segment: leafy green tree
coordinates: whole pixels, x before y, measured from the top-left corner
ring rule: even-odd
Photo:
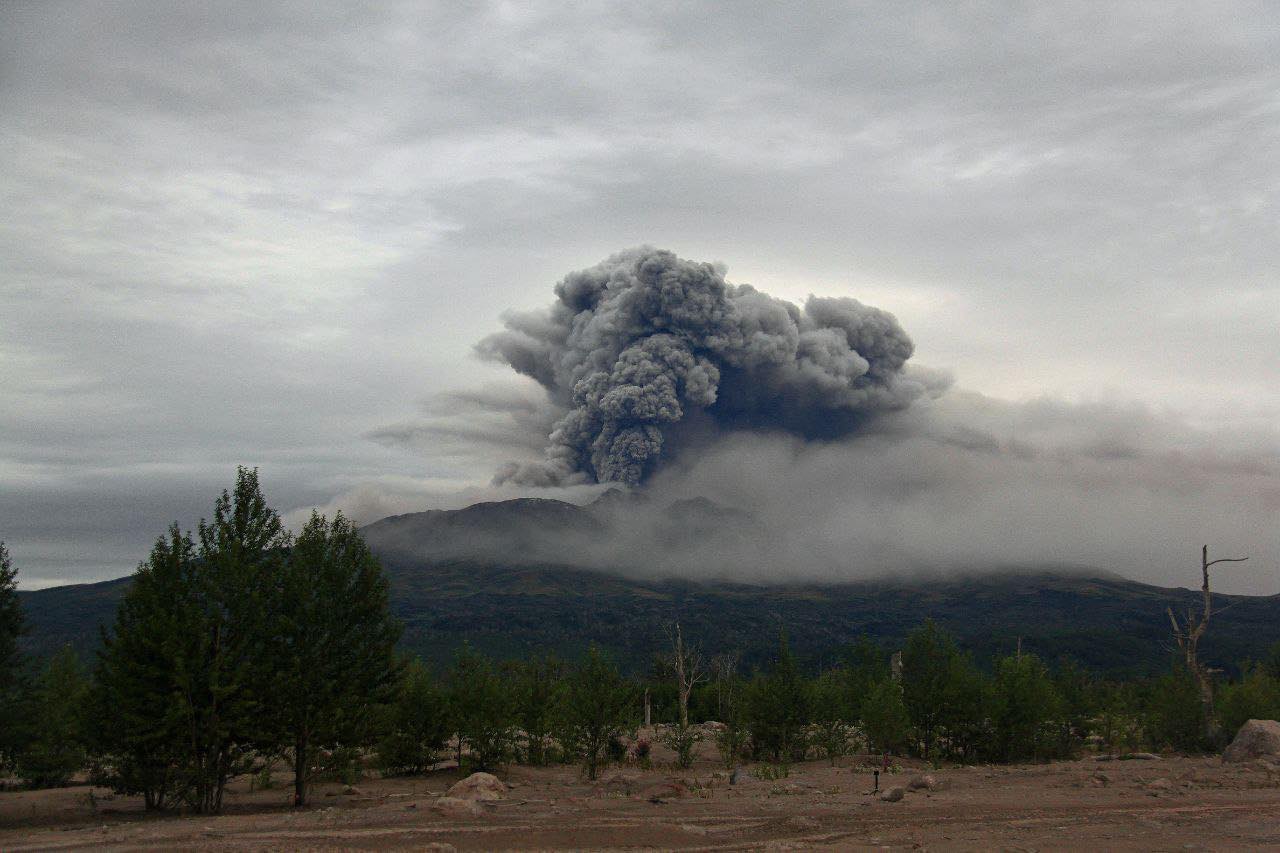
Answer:
[[[120,793],[142,793],[146,809],[164,809],[187,795],[182,789],[189,730],[183,708],[189,697],[178,692],[176,667],[191,668],[196,644],[193,632],[203,629],[195,592],[197,567],[194,541],[175,524],[154,545],[148,562],[140,565],[118,610],[113,631],[103,636],[91,700],[90,744],[93,751],[106,770],[104,781]]]
[[[4,544],[0,540],[0,719],[11,721],[0,727],[0,771],[11,765],[14,756],[20,747],[20,727],[15,724],[20,715],[20,697],[22,692],[23,666],[18,640],[24,629],[24,620],[17,592],[17,571]]]
[[[379,563],[353,524],[340,513],[331,521],[314,512],[291,548],[283,567],[269,652],[273,673],[271,680],[271,707],[278,730],[272,739],[280,739],[293,753],[295,806],[306,803],[309,779],[315,771],[317,750],[357,744],[367,739],[372,711],[389,697],[397,679],[394,647],[401,630],[388,611],[388,588]]]
[[[71,776],[86,767],[87,761],[84,732],[84,715],[90,683],[77,656],[70,646],[66,646],[51,659],[37,680],[30,699],[30,737],[18,757],[17,768],[19,777],[32,787],[59,787],[67,784]]]
[[[812,711],[813,743],[834,767],[838,758],[848,755],[854,745],[854,722],[858,717],[857,707],[851,705],[851,698],[848,688],[848,674],[839,670],[829,670],[821,674],[812,687]]]
[[[1272,678],[1280,682],[1280,640],[1270,646],[1264,659],[1262,665],[1265,672]]]
[[[233,493],[224,492],[215,503],[213,518],[198,525],[198,565],[195,606],[202,629],[175,668],[178,692],[185,697],[182,710],[192,736],[187,765],[187,803],[197,812],[219,812],[227,780],[249,768],[256,747],[271,742],[271,732],[263,729],[273,718],[266,706],[276,674],[272,658],[273,608],[277,601],[289,538],[277,514],[265,503],[256,469],[239,468]]]
[[[561,712],[565,687],[565,671],[562,663],[550,656],[525,661],[516,668],[514,688],[516,696],[517,722],[523,733],[523,758],[526,763],[537,766],[547,763],[549,742],[557,728],[558,716]]]
[[[1028,654],[1003,658],[997,662],[991,714],[995,732],[996,756],[1003,761],[1050,757],[1056,738],[1051,737],[1050,722],[1060,711],[1060,701],[1046,669],[1036,656]]]
[[[1095,680],[1071,658],[1061,659],[1053,678],[1054,688],[1060,700],[1057,728],[1057,743],[1054,752],[1060,756],[1068,756],[1076,754],[1088,736],[1091,724],[1099,712],[1096,702]]]
[[[455,722],[459,739],[459,764],[464,763],[463,748],[467,750],[466,758],[474,770],[492,770],[500,768],[511,760],[516,746],[515,719],[515,695],[510,682],[492,660],[465,646],[456,655],[449,679],[451,717]]]
[[[874,686],[889,678],[891,673],[888,659],[883,650],[864,635],[855,642],[842,650],[840,671],[843,673],[847,692],[846,706],[853,709],[855,715],[859,711],[865,698]]]
[[[378,765],[384,774],[390,776],[420,774],[430,769],[438,759],[451,733],[447,694],[433,680],[421,661],[414,659],[405,667],[393,702],[384,709],[384,722],[376,750]]]
[[[700,731],[690,724],[677,722],[663,733],[662,742],[675,752],[677,757],[677,766],[686,770],[692,766],[695,756],[696,745],[703,739]]]
[[[775,761],[786,761],[803,758],[808,746],[805,730],[810,720],[811,697],[808,685],[800,673],[784,633],[779,633],[777,657],[768,673],[754,678],[746,693],[746,724],[750,731],[753,751],[759,756],[766,756]]]
[[[1201,751],[1206,748],[1205,734],[1207,730],[1203,712],[1200,688],[1194,677],[1179,663],[1172,672],[1157,680],[1150,695],[1146,715],[1146,734],[1151,744],[1157,748],[1168,746],[1178,750],[1189,752]]]
[[[1139,702],[1133,684],[1121,684],[1109,682],[1101,682],[1094,686],[1090,703],[1097,710],[1091,728],[1098,736],[1104,749],[1113,752],[1136,748],[1141,733],[1140,716],[1138,712]]]
[[[958,655],[954,641],[931,620],[927,620],[909,636],[902,654],[902,689],[904,701],[918,740],[921,754],[928,756],[933,753],[937,735],[947,716],[948,687],[956,672],[954,662]]]
[[[865,733],[872,749],[887,753],[898,753],[908,745],[911,735],[911,720],[903,698],[901,685],[894,679],[887,677],[872,685],[863,700],[860,713]]]
[[[197,545],[175,525],[154,547],[149,564],[141,567],[117,614],[115,636],[105,640],[99,678],[102,688],[94,703],[103,715],[96,744],[116,767],[114,785],[141,791],[152,808],[178,799],[199,813],[220,811],[227,780],[250,767],[256,749],[273,746],[269,703],[276,675],[272,651],[288,535],[262,495],[256,470],[239,468],[234,492],[223,492],[216,502],[212,520],[199,523]]]
[[[962,762],[975,760],[990,749],[993,735],[989,719],[990,685],[968,655],[957,651],[949,661],[942,700],[942,713],[939,730],[945,740],[945,752],[949,757]]]
[[[565,697],[564,714],[571,741],[576,747],[589,779],[594,780],[607,757],[610,744],[619,739],[633,721],[634,690],[622,677],[617,669],[593,643],[584,660],[577,666],[568,679]]]
[[[1271,676],[1265,666],[1245,667],[1241,681],[1224,686],[1218,695],[1218,713],[1223,731],[1228,737],[1232,737],[1248,719],[1280,719],[1280,681]]]

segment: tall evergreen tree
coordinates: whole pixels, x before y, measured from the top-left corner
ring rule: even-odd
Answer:
[[[0,720],[8,721],[0,726],[0,769],[9,766],[20,745],[20,727],[17,723],[20,715],[19,698],[22,669],[22,658],[18,645],[18,640],[24,629],[24,620],[17,592],[17,569],[12,566],[11,559],[4,543],[0,540]]]
[[[189,757],[189,804],[198,812],[219,812],[227,780],[245,769],[254,749],[272,734],[262,728],[270,716],[264,704],[275,676],[271,652],[272,607],[279,601],[283,559],[290,540],[277,514],[268,506],[261,491],[257,471],[239,467],[235,489],[218,497],[212,520],[199,523],[196,598],[201,627],[193,654],[177,662],[178,691],[185,697],[183,708],[192,737]]]
[[[18,775],[32,787],[58,787],[66,784],[72,775],[86,767],[84,720],[89,683],[78,658],[71,646],[65,646],[48,663],[37,680],[29,699],[30,734],[18,757],[17,764]]]
[[[759,755],[765,755],[776,761],[787,761],[803,758],[808,745],[805,730],[810,721],[811,703],[811,692],[790,649],[785,633],[779,632],[778,655],[768,673],[753,680],[747,696],[747,725],[750,730],[753,750]]]
[[[565,716],[572,740],[579,750],[588,778],[594,780],[607,757],[610,742],[620,736],[632,720],[634,692],[624,680],[617,669],[593,643],[585,657],[568,679],[565,700]]]
[[[404,667],[394,700],[383,709],[380,737],[376,747],[378,764],[384,775],[412,775],[426,772],[436,762],[452,731],[447,696],[444,690],[436,684],[421,661],[415,658]]]
[[[509,762],[515,750],[515,697],[512,683],[492,660],[465,645],[457,654],[449,676],[449,692],[451,715],[457,728],[459,765],[464,761],[463,750],[465,745],[471,768],[478,770],[494,770]]]
[[[1060,712],[1060,699],[1045,667],[1035,655],[1026,654],[1006,657],[997,661],[991,715],[996,737],[995,747],[998,758],[1004,761],[1050,757],[1057,740],[1046,724]]]
[[[110,770],[110,784],[121,793],[142,793],[147,810],[165,808],[184,798],[185,754],[192,735],[184,710],[189,697],[177,691],[176,672],[179,662],[194,657],[195,632],[202,629],[195,591],[197,566],[194,541],[175,524],[154,545],[148,562],[140,565],[118,610],[113,630],[103,636],[92,692],[89,736],[91,749]]]
[[[954,661],[958,654],[954,641],[931,620],[927,620],[909,636],[902,657],[902,687],[903,699],[918,737],[922,754],[927,756],[932,752],[937,734],[947,715],[948,687],[955,673]]]
[[[283,581],[283,562],[289,541],[278,517],[262,496],[256,470],[239,468],[234,490],[217,498],[212,521],[200,521],[197,545],[174,524],[167,539],[158,540],[149,564],[142,566],[118,613],[115,635],[104,644],[99,705],[117,729],[99,738],[103,751],[124,756],[118,787],[141,789],[153,806],[180,799],[197,812],[218,812],[228,779],[247,768],[255,748],[272,744],[267,704],[275,674],[270,654]]]
[[[871,686],[863,700],[860,713],[869,748],[886,753],[898,752],[908,744],[911,724],[908,712],[904,702],[900,683],[891,677],[887,677]]]
[[[560,712],[564,693],[564,666],[553,657],[540,657],[519,664],[515,674],[515,688],[517,712],[517,721],[524,734],[524,762],[536,766],[546,764],[548,743],[557,727],[557,716]]]
[[[282,740],[293,751],[295,774],[294,805],[304,805],[317,748],[354,744],[369,736],[368,725],[375,706],[390,698],[397,681],[394,647],[401,630],[388,611],[388,588],[379,563],[352,523],[340,513],[330,522],[315,512],[295,541],[285,565],[270,651],[272,666],[272,707]]]

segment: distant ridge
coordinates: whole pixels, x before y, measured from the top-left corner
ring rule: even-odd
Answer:
[[[665,641],[664,626],[677,616],[708,653],[739,650],[747,667],[767,660],[782,626],[802,659],[814,666],[862,634],[892,649],[927,616],[945,626],[982,663],[993,655],[1010,652],[1022,637],[1022,648],[1052,661],[1066,655],[1097,671],[1129,674],[1157,672],[1168,666],[1166,606],[1179,608],[1198,599],[1198,592],[1145,585],[1086,567],[1030,566],[943,577],[891,577],[847,583],[756,583],[645,579],[609,571],[609,566],[570,566],[538,560],[538,545],[549,537],[597,537],[608,532],[607,513],[628,498],[610,494],[586,507],[555,500],[527,498],[387,517],[362,528],[367,540],[382,559],[392,585],[392,608],[405,625],[404,646],[434,661],[445,661],[464,640],[491,654],[512,658],[548,652],[571,658],[595,641],[632,669],[645,667]],[[24,645],[35,654],[47,654],[68,642],[87,653],[97,645],[98,625],[108,625],[131,579],[20,592],[31,628]],[[1280,637],[1280,597],[1219,596],[1223,608],[1205,642],[1206,658],[1231,670],[1247,657],[1258,658]],[[666,536],[694,535],[709,520],[732,531],[750,525],[751,516],[698,498],[665,508]]]

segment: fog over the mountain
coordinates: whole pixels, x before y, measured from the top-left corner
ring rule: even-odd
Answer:
[[[884,414],[844,437],[816,439],[782,429],[720,430],[684,447],[631,492],[641,499],[613,503],[607,535],[549,533],[512,560],[530,559],[619,568],[631,573],[765,581],[783,579],[839,580],[943,571],[979,571],[992,568],[1092,567],[1151,582],[1180,585],[1194,582],[1199,550],[1192,531],[1212,531],[1214,549],[1252,555],[1251,566],[1221,580],[1225,588],[1264,588],[1280,559],[1276,523],[1280,515],[1280,439],[1275,432],[1205,431],[1131,403],[1070,404],[1046,398],[1013,404],[963,389],[954,389]],[[378,431],[374,437],[390,444],[451,452],[494,467],[514,453],[536,466],[559,409],[534,387],[515,385],[441,400],[417,421]],[[330,505],[364,518],[531,494],[587,505],[611,484],[529,489],[505,483],[454,492],[362,489],[341,496]],[[670,505],[697,498],[736,512],[698,517],[695,536],[671,522]],[[476,552],[488,557],[485,542],[476,542]]]
[[[618,557],[662,572],[832,576],[994,562],[1085,562],[1159,583],[1193,583],[1199,544],[1254,558],[1222,572],[1223,590],[1279,593],[1280,253],[1280,30],[1267,3],[844,4],[681,3],[158,3],[0,2],[0,530],[27,587],[127,574],[173,518],[192,527],[242,463],[259,466],[268,498],[296,524],[314,506],[349,509],[359,519],[522,494],[590,502],[610,484],[642,483],[653,507],[698,495],[753,515],[761,533],[748,549],[719,544],[666,549],[643,523]],[[554,285],[578,270],[568,308],[627,266],[606,259],[643,244],[671,250],[711,297],[709,311],[660,338],[614,320],[639,316],[601,299],[580,331],[556,323]]]

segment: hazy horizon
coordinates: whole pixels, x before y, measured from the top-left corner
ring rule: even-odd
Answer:
[[[1195,586],[1200,545],[1251,560],[1214,580],[1222,592],[1280,593],[1280,156],[1280,25],[1265,3],[934,7],[930,4],[757,6],[494,3],[475,5],[226,4],[218,6],[13,2],[0,6],[0,137],[6,142],[0,256],[0,527],[25,589],[129,574],[172,519],[192,528],[242,464],[259,467],[266,496],[295,529],[314,506],[369,522],[382,515],[524,495],[589,500],[604,470],[674,496],[701,495],[754,513],[767,531],[813,558],[811,575],[839,577],[839,564],[1079,563],[1165,586]],[[771,297],[730,297],[733,330],[763,328],[791,345],[784,358],[720,344],[722,313],[681,348],[656,350],[648,330],[602,347],[551,310],[556,282],[642,244],[658,247]],[[610,360],[643,347],[677,373],[681,411],[613,454],[592,452],[636,424],[599,418],[618,401],[574,397],[583,370],[630,381]],[[870,408],[840,396],[853,387],[879,396]],[[877,323],[883,337],[854,339],[857,323]]]

